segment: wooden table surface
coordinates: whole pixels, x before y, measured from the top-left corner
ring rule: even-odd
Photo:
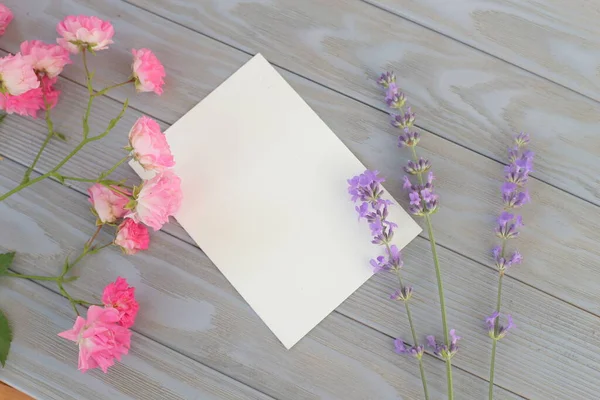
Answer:
[[[130,126],[142,114],[151,115],[167,128],[258,51],[269,60],[362,162],[387,176],[387,189],[405,205],[401,168],[409,155],[396,147],[397,131],[389,125],[386,108],[374,80],[383,70],[394,70],[418,117],[424,155],[430,158],[437,176],[442,209],[434,218],[446,288],[449,324],[463,337],[459,354],[453,359],[456,399],[486,399],[490,344],[482,318],[493,310],[497,279],[491,258],[494,220],[501,206],[499,190],[506,148],[514,131],[529,131],[537,158],[531,186],[532,204],[523,212],[526,224],[519,242],[526,263],[509,271],[504,283],[505,309],[513,314],[518,328],[499,344],[496,372],[496,399],[596,399],[600,390],[600,211],[600,136],[597,132],[600,120],[600,1],[578,0],[279,0],[7,0],[16,18],[0,42],[0,50],[15,53],[24,39],[56,40],[55,24],[69,14],[88,14],[111,20],[116,30],[114,46],[92,58],[99,88],[125,79],[130,73],[130,48],[150,47],[164,63],[168,74],[164,96],[134,95],[132,88],[121,88],[97,100],[91,121],[92,129],[100,129],[129,96],[131,106],[109,138],[91,146],[64,167],[66,175],[92,176],[118,160]],[[151,250],[129,258],[115,249],[91,257],[80,266],[81,278],[69,287],[73,296],[96,300],[106,284],[121,274],[137,287],[141,307],[130,354],[106,375],[97,370],[82,374],[77,371],[77,347],[55,335],[73,325],[72,309],[52,285],[4,278],[0,283],[0,305],[12,322],[16,336],[6,368],[0,370],[0,379],[39,399],[420,399],[422,387],[414,360],[393,353],[393,338],[408,335],[407,321],[396,303],[387,300],[395,282],[386,274],[373,277],[289,352],[285,349],[177,223],[172,223],[153,235]],[[94,230],[84,183],[67,186],[47,180],[0,203],[0,250],[17,250],[15,272],[54,275],[66,256],[77,251]],[[44,138],[44,121],[9,116],[0,126],[0,193],[16,185]],[[415,286],[414,317],[419,335],[442,333],[428,239],[422,235],[405,250],[405,277]],[[75,61],[58,81],[63,98],[55,113],[56,129],[73,139],[66,143],[52,141],[37,170],[45,173],[72,148],[77,137],[86,94],[80,60]],[[433,399],[445,398],[444,364],[427,352],[425,363]],[[116,171],[117,178],[137,179],[126,165]]]

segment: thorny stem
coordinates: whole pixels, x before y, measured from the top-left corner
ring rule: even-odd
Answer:
[[[413,346],[418,346],[418,339],[416,333],[408,300],[404,300],[404,303],[409,324],[413,341]],[[428,400],[429,396],[423,363],[422,357],[418,357],[419,367],[423,388],[425,399]],[[396,268],[395,271],[401,290],[405,288],[401,274],[399,268]],[[391,254],[391,250],[389,245],[387,242],[386,246],[388,254]]]
[[[495,363],[497,343],[498,339],[497,338],[499,327],[499,321],[500,319],[498,315],[495,321],[494,330],[494,336],[493,340],[490,367],[489,390],[489,400],[493,400],[494,379],[495,367]],[[504,271],[499,271],[499,276],[497,294],[497,302],[495,311],[499,313],[501,309],[502,281],[503,282]],[[503,239],[502,244],[501,256],[503,259],[505,255],[506,243],[506,239]]]
[[[434,236],[430,215],[426,213],[425,218],[434,264],[437,282],[441,313],[445,344],[449,349],[450,345],[450,342],[445,302],[445,298],[443,288],[443,282],[441,274],[441,269],[439,263],[439,258],[437,252],[436,242]],[[453,390],[452,367],[450,357],[446,358],[446,368],[448,391],[448,399],[453,400]],[[411,147],[414,162],[418,162],[418,157],[414,146]],[[421,172],[417,173],[418,180],[420,185],[424,185],[424,180]]]

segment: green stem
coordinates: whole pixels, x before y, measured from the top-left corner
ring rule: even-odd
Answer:
[[[93,88],[91,82],[91,76],[88,68],[86,51],[85,47],[82,51],[82,57],[86,78],[86,86],[87,86],[90,97],[93,97]]]
[[[134,82],[136,80],[133,78],[131,78],[126,81],[116,84],[106,87],[103,89],[99,91],[94,94],[94,97],[97,97],[103,95],[109,91],[116,88],[129,84]]]
[[[489,400],[493,400],[494,377],[495,369],[495,363],[497,344],[498,339],[493,338],[492,352],[491,356],[490,367],[489,390]],[[503,281],[504,271],[499,271],[498,287],[497,291],[497,295],[496,312],[500,313],[501,308],[502,290],[502,285]],[[499,316],[495,319],[494,330],[494,336],[497,336],[500,324],[499,320],[500,320]],[[506,239],[503,239],[501,252],[501,256],[503,259],[505,255],[506,243]]]
[[[28,182],[30,178],[30,176],[41,156],[51,139],[54,135],[53,123],[50,117],[50,105],[46,101],[44,93],[45,111],[45,117],[47,128],[48,133],[45,140],[40,148],[37,153],[31,166],[27,169],[21,182],[21,184]]]
[[[82,178],[78,177],[62,176],[61,174],[62,179],[67,180],[82,182],[97,183],[99,179],[95,178]]]
[[[439,297],[442,320],[442,323],[445,343],[448,348],[450,347],[450,339],[447,321],[447,317],[443,287],[443,283],[437,250],[436,243],[434,236],[430,215],[426,213],[425,217],[430,244],[433,257]],[[448,390],[448,399],[453,400],[453,390],[452,367],[450,358],[446,359],[446,367]],[[414,145],[411,148],[414,162],[418,162],[418,158]],[[424,181],[422,173],[418,173],[417,176],[420,185],[424,185]]]
[[[57,281],[61,280],[61,276],[53,277],[44,276],[30,275],[26,275],[15,273],[10,273],[6,272],[8,273],[3,273],[2,276],[12,277],[15,278],[26,279],[44,281]]]
[[[410,308],[408,300],[404,300],[405,309],[410,328],[414,346],[418,346],[418,339],[414,325]],[[423,388],[425,399],[428,400],[429,396],[425,373],[423,363],[422,357],[418,357],[419,367]],[[395,271],[400,286],[400,290],[403,290],[405,287],[399,268],[396,268]],[[389,244],[386,242],[386,246],[388,254],[391,254],[391,250]]]

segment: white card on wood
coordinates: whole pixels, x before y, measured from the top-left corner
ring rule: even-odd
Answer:
[[[373,275],[368,261],[381,253],[381,249],[371,243],[370,231],[365,221],[358,221],[356,212],[347,192],[347,179],[364,171],[364,166],[261,55],[256,55],[215,90],[167,130],[166,135],[176,162],[174,171],[182,178],[183,204],[176,218],[183,227],[284,345],[288,350]],[[390,207],[390,219],[400,225],[393,241],[401,249],[419,234],[421,229],[403,209],[386,193],[386,197],[394,202]],[[131,165],[142,177],[150,177],[136,162]]]

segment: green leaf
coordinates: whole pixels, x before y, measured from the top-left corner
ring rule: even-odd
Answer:
[[[0,254],[0,275],[6,273],[12,264],[15,254],[15,252],[8,252],[10,253],[6,253]]]
[[[52,133],[60,140],[66,142],[68,141],[68,138],[62,133],[55,131]]]
[[[0,310],[0,363],[4,368],[6,361],[10,348],[11,344],[13,338],[11,329],[7,319],[4,314]]]
[[[4,113],[0,115],[0,123],[6,118],[7,114],[5,113]]]
[[[57,179],[60,183],[64,184],[65,183],[65,179],[64,178],[60,173],[56,172],[53,172],[49,175]]]

